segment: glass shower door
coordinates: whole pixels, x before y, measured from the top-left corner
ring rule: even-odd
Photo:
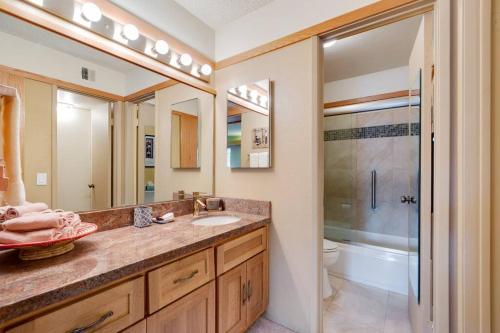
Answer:
[[[326,238],[336,241],[352,241],[352,237],[351,230],[356,217],[355,200],[356,152],[356,141],[352,134],[355,126],[355,114],[340,114],[338,115],[326,116],[324,121],[325,177],[324,189],[325,199],[324,207],[325,227],[324,231]]]

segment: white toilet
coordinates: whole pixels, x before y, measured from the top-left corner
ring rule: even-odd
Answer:
[[[323,239],[323,298],[327,298],[333,295],[334,289],[331,285],[328,278],[328,274],[327,267],[328,267],[336,263],[339,257],[338,244],[332,241],[327,239]]]

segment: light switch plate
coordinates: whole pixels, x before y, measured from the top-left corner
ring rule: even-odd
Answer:
[[[36,184],[40,186],[48,185],[47,184],[47,173],[37,173]]]

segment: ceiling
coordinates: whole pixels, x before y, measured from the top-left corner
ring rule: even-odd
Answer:
[[[219,28],[224,25],[248,14],[272,2],[274,0],[173,0],[176,2],[206,24],[215,29]]]
[[[411,18],[339,40],[331,47],[324,49],[324,76],[325,82],[335,81],[385,70],[398,67],[407,66],[409,62],[409,57],[417,34],[421,15]]]
[[[6,14],[0,13],[0,31],[56,50],[80,58],[107,68],[113,69],[124,74],[130,71],[135,70],[139,67],[125,61],[117,58],[56,34],[20,20]]]

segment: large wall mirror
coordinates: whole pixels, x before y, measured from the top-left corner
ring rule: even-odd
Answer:
[[[229,89],[227,93],[227,166],[231,168],[271,168],[271,119],[272,115],[271,104],[271,93],[270,80],[262,80],[252,83],[243,85]]]
[[[84,211],[170,200],[175,200],[177,191],[213,193],[213,143],[214,95],[178,82],[5,14],[0,13],[0,37],[4,46],[0,55],[0,87],[13,87],[18,93],[23,121],[20,125],[22,174],[27,202],[46,202],[50,207],[76,211]],[[8,160],[10,155],[2,153],[0,157]]]

